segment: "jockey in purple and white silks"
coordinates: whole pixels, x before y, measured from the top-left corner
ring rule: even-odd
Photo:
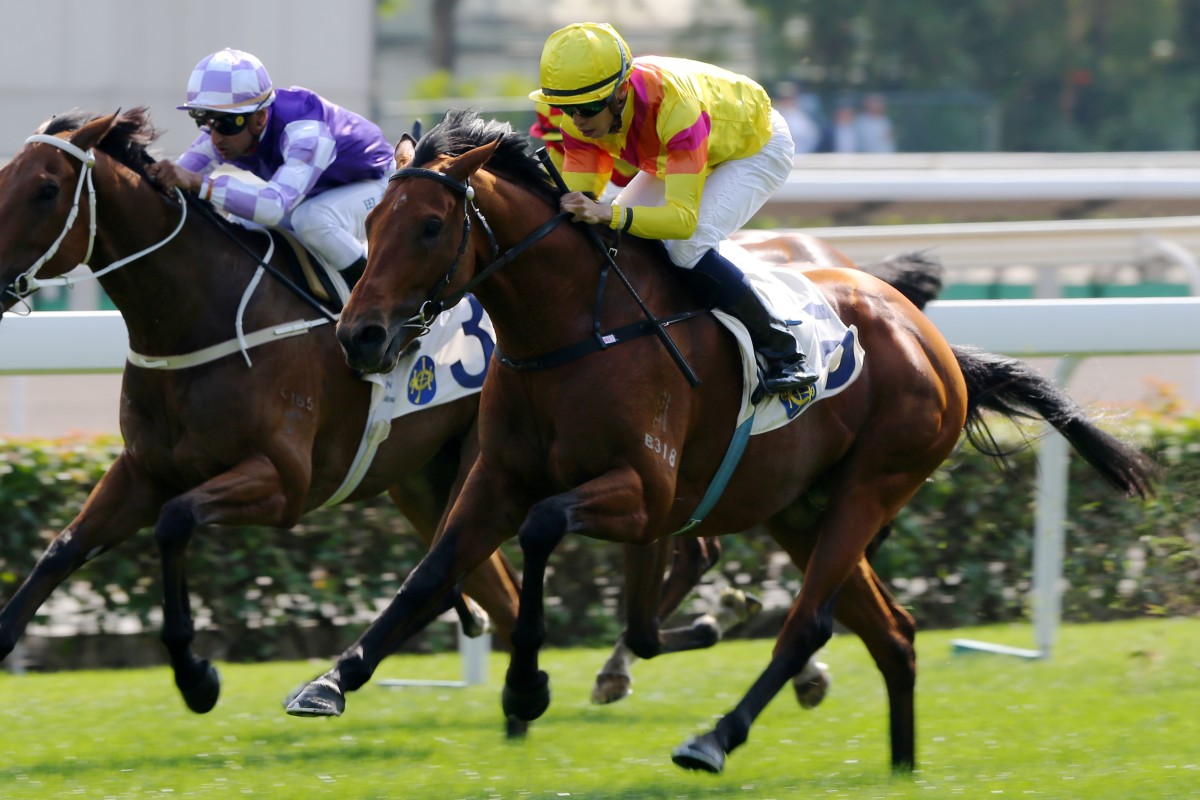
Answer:
[[[177,187],[194,192],[226,214],[263,226],[287,228],[319,258],[343,303],[365,267],[365,217],[382,196],[388,174],[394,166],[392,148],[377,125],[303,87],[274,88],[265,67],[253,54],[226,48],[203,58],[195,67],[188,82],[187,101],[178,108],[189,111],[201,132],[178,161],[161,160],[147,171],[165,189]],[[225,164],[250,172],[262,181],[252,181],[214,170]]]

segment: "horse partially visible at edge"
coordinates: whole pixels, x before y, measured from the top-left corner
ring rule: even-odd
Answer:
[[[280,281],[256,278],[257,254],[268,250],[263,233],[227,223],[159,191],[145,175],[146,147],[157,136],[143,108],[117,115],[67,114],[52,118],[0,172],[0,305],[5,312],[40,284],[85,262],[123,315],[132,350],[150,364],[231,342],[248,344],[252,367],[235,346],[225,355],[174,370],[127,362],[121,388],[120,427],[125,447],[71,523],[54,540],[0,612],[0,659],[7,656],[49,594],[79,567],[148,527],[161,551],[164,598],[162,636],[180,692],[190,710],[204,714],[216,704],[221,684],[215,667],[191,653],[194,634],[184,555],[190,537],[209,525],[263,525],[287,528],[338,492],[363,438],[372,386],[347,367],[329,322]],[[347,503],[386,492],[425,542],[431,543],[477,452],[477,393],[396,419]],[[516,620],[519,577],[498,551],[463,578],[463,588],[484,607],[506,647]],[[452,595],[467,630],[477,633],[482,618],[457,592]],[[289,270],[281,247],[268,262],[284,275]],[[254,347],[254,332],[265,332],[266,343]]]
[[[626,644],[641,658],[665,651],[656,613],[660,578],[670,536],[688,526],[731,447],[741,404],[743,365],[734,337],[710,314],[679,270],[668,268],[661,244],[627,236],[606,240],[628,285],[619,286],[602,253],[579,226],[563,223],[556,190],[512,127],[455,110],[417,143],[397,146],[398,169],[368,221],[369,261],[336,329],[351,366],[385,371],[442,304],[469,290],[481,301],[496,328],[498,364],[485,380],[480,409],[480,453],[435,545],[409,576],[393,601],[331,668],[295,693],[286,709],[294,716],[343,714],[348,693],[367,684],[379,663],[451,589],[460,576],[514,536],[525,555],[519,615],[501,702],[506,716],[534,720],[550,706],[549,679],[537,662],[544,636],[543,583],[549,556],[566,534],[583,535],[625,545]],[[836,316],[855,330],[865,353],[859,377],[835,396],[811,403],[792,423],[749,439],[716,504],[685,535],[699,537],[763,526],[804,574],[766,669],[712,730],[681,743],[671,756],[683,768],[720,772],[766,705],[830,638],[835,617],[862,638],[884,678],[889,700],[892,766],[907,771],[915,765],[915,622],[893,599],[865,556],[870,545],[952,451],[964,432],[977,447],[994,452],[983,412],[1047,420],[1119,492],[1145,496],[1153,491],[1155,466],[1141,451],[1102,430],[1059,389],[1021,361],[949,344],[928,318],[884,281],[848,268],[804,272]],[[677,351],[700,379],[693,387],[645,313],[665,322]],[[604,346],[630,330],[648,333]]]

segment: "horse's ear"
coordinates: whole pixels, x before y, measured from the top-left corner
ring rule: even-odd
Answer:
[[[460,181],[464,182],[488,161],[499,145],[501,139],[496,139],[488,143],[472,149],[453,159],[444,171],[448,175]]]
[[[113,114],[95,119],[84,125],[70,137],[70,142],[83,150],[89,150],[100,142],[117,123],[120,112],[119,110]]]
[[[397,168],[402,168],[408,165],[412,161],[415,151],[415,140],[409,133],[404,133],[397,142],[394,153]]]

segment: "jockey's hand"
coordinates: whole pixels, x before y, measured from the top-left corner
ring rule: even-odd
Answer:
[[[612,218],[612,209],[611,205],[596,202],[581,192],[572,192],[560,197],[560,210],[573,214],[572,221],[593,224],[609,224]]]
[[[176,187],[188,191],[197,192],[201,189],[202,176],[181,167],[168,159],[164,159],[146,167],[146,174],[166,192]]]

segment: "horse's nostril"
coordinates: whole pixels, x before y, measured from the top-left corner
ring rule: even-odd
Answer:
[[[361,329],[356,336],[357,341],[360,346],[373,348],[382,345],[386,340],[387,336],[387,332],[384,327],[377,325],[369,325]]]

